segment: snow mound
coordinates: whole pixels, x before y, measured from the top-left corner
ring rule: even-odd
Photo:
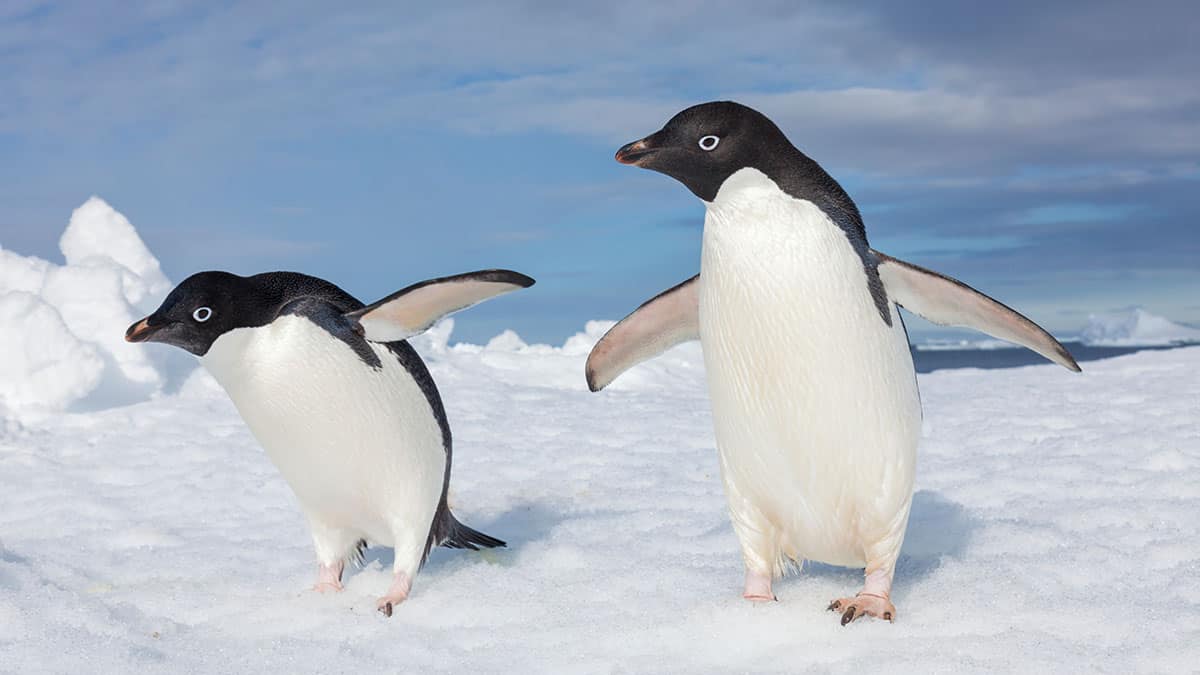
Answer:
[[[487,378],[515,387],[534,387],[575,392],[587,392],[583,364],[591,349],[616,322],[599,320],[587,321],[583,330],[567,338],[561,346],[538,343],[529,344],[515,331],[507,328],[483,345],[459,342],[449,345],[454,322],[447,318],[423,334],[409,340],[424,359],[438,382],[468,380],[486,372]],[[699,343],[693,342],[679,345],[625,373],[607,388],[613,391],[659,390],[703,384],[703,361]]]
[[[172,371],[181,368],[179,357],[131,347],[122,340],[126,326],[154,309],[172,286],[130,222],[100,198],[92,197],[74,211],[59,243],[65,265],[0,249],[0,317],[6,329],[0,339],[0,417],[30,424],[58,411],[95,409],[139,401],[162,390]]]
[[[1161,346],[1194,343],[1200,343],[1200,329],[1193,328],[1173,322],[1163,317],[1152,314],[1139,307],[1132,307],[1123,311],[1090,315],[1088,324],[1081,333],[1083,343],[1090,346],[1115,346],[1126,347]]]
[[[7,408],[38,415],[51,412],[63,402],[76,400],[86,395],[98,385],[105,366],[104,361],[95,347],[80,340],[69,329],[58,311],[38,296],[24,291],[14,291],[0,294],[0,325],[7,327],[0,334],[0,401]]]

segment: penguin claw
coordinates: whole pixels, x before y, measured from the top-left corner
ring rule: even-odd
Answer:
[[[411,589],[411,581],[407,574],[401,573],[397,573],[391,586],[385,596],[378,598],[377,605],[378,611],[388,617],[392,616],[394,605],[397,605],[406,600]]]
[[[378,599],[377,604],[377,610],[386,617],[392,617],[395,606],[403,602],[403,599],[397,599],[385,596]]]
[[[870,616],[892,622],[896,614],[895,608],[888,598],[878,595],[862,593],[852,598],[842,598],[833,600],[827,607],[827,611],[841,612],[840,623],[843,627],[865,616]]]

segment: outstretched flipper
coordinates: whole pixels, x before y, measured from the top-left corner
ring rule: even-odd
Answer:
[[[659,294],[639,307],[609,330],[593,348],[586,363],[586,376],[589,388],[593,392],[601,390],[627,369],[664,352],[675,345],[699,338],[698,310],[699,306],[698,284],[699,274]]]
[[[936,324],[971,328],[1001,339],[1021,345],[1072,371],[1079,372],[1080,368],[1068,351],[1051,335],[1029,319],[1003,304],[954,279],[872,250],[878,261],[878,272],[890,299],[906,309]]]
[[[422,333],[443,317],[499,295],[531,286],[535,281],[528,276],[509,270],[483,270],[419,282],[390,295],[377,302],[344,315],[356,323],[365,338],[373,342],[389,342],[403,340]]]

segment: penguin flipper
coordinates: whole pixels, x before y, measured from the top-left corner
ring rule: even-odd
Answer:
[[[611,328],[593,348],[587,360],[585,371],[589,389],[594,392],[601,390],[622,373],[635,365],[651,358],[682,342],[699,339],[698,305],[698,274],[647,301]]]
[[[889,296],[895,303],[936,324],[971,328],[1000,339],[1021,345],[1074,372],[1080,372],[1080,367],[1062,344],[1034,322],[1014,310],[957,280],[872,250],[878,261],[879,275]]]
[[[531,286],[535,283],[534,278],[509,270],[484,270],[417,282],[366,307],[344,314],[347,318],[356,323],[365,338],[373,342],[389,342],[403,340],[422,333],[443,317],[499,295]]]

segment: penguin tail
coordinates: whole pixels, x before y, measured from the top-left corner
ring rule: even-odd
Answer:
[[[506,542],[476,530],[465,525],[456,519],[444,502],[439,509],[430,535],[425,554],[426,559],[430,550],[434,545],[455,549],[479,550],[485,548],[506,547]]]
[[[476,530],[461,523],[447,510],[446,516],[449,526],[445,536],[438,544],[446,548],[477,550],[484,548],[506,547],[506,542]]]
[[[365,552],[368,547],[368,543],[366,539],[359,539],[354,546],[346,558],[356,569],[363,567],[365,560]]]

